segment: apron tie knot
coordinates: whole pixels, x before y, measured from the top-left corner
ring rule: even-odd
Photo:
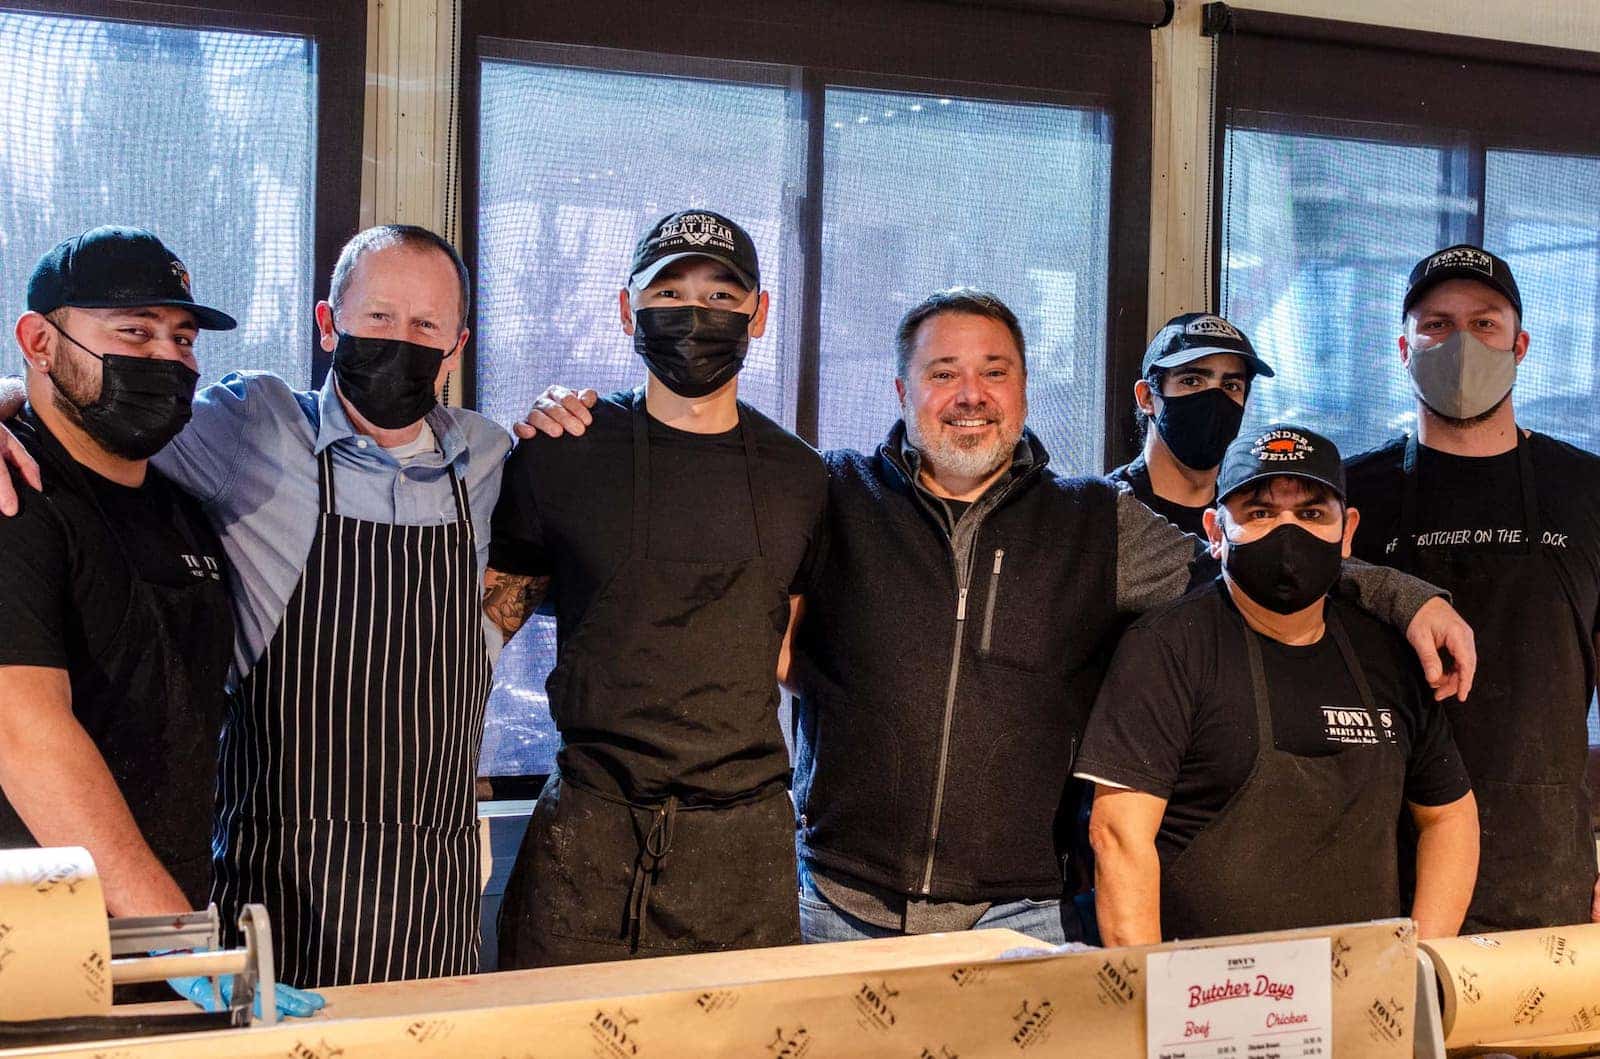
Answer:
[[[678,802],[676,796],[668,796],[665,802],[653,811],[651,826],[639,848],[629,898],[627,926],[626,930],[631,952],[637,953],[640,944],[644,917],[655,876],[664,865],[672,846],[674,825]]]

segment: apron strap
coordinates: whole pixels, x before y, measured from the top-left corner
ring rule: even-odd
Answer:
[[[1403,477],[1401,516],[1397,551],[1410,560],[1415,558],[1416,546],[1419,434],[1413,431],[1407,438],[1402,465]],[[1539,533],[1540,522],[1536,488],[1531,457],[1531,447],[1520,427],[1516,427],[1516,444],[1522,500],[1524,537],[1521,550],[1523,554],[1532,554]]]
[[[635,559],[646,559],[648,542],[650,465],[649,460],[648,423],[643,386],[633,390],[632,420],[633,450],[633,500],[630,554]]]
[[[648,429],[649,423],[643,387],[633,390],[632,419],[633,451],[633,505],[630,553],[633,558],[646,559],[648,546],[650,469]],[[759,458],[752,423],[742,402],[738,406],[738,419],[744,451],[747,482],[752,504],[757,556],[765,556],[763,528],[769,527],[764,494],[759,487],[757,472]]]
[[[756,555],[765,556],[763,526],[771,526],[768,521],[764,493],[761,488],[757,471],[759,460],[754,431],[750,417],[742,403],[738,407],[741,436],[745,453],[745,462],[748,486],[751,498],[756,540]]]
[[[321,514],[332,515],[336,513],[333,469],[332,462],[332,444],[322,450],[318,458],[318,473]]]
[[[1252,691],[1257,718],[1258,740],[1258,755],[1275,747],[1274,733],[1270,709],[1270,696],[1259,643],[1259,634],[1240,616],[1251,674]],[[1356,685],[1363,706],[1370,711],[1375,711],[1375,699],[1358,657],[1354,652],[1340,620],[1325,602],[1324,618],[1326,631],[1332,636],[1346,668]]]

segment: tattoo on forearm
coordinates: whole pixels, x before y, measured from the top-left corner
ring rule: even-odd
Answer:
[[[508,638],[523,625],[527,618],[542,602],[550,582],[549,576],[538,577],[509,574],[490,569],[486,572],[483,611]]]

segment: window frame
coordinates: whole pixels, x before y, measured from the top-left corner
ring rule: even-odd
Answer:
[[[0,0],[0,10],[10,13],[82,20],[111,21],[193,30],[230,31],[303,37],[312,41],[316,83],[315,184],[313,191],[313,291],[318,291],[332,271],[343,243],[359,228],[367,23],[365,0],[269,0],[264,5],[247,0],[209,0],[185,6],[136,0]],[[320,386],[331,365],[331,354],[322,351],[308,305],[303,324],[313,386]]]

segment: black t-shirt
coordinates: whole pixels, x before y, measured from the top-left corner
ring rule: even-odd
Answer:
[[[1122,639],[1094,708],[1075,769],[1079,775],[1166,798],[1168,803],[1156,844],[1163,858],[1175,857],[1214,818],[1247,780],[1256,757],[1257,731],[1243,621],[1220,579],[1140,618]],[[1276,746],[1301,756],[1320,756],[1388,741],[1398,742],[1407,763],[1405,798],[1419,805],[1444,805],[1466,794],[1470,785],[1444,713],[1427,689],[1412,651],[1396,632],[1352,605],[1331,598],[1327,604],[1343,625],[1374,695],[1376,717],[1364,707],[1331,634],[1310,646],[1291,646],[1260,637]],[[1294,805],[1284,804],[1285,821],[1293,820]]]
[[[6,576],[0,580],[0,665],[24,665],[68,669],[76,685],[94,675],[114,687],[118,673],[96,673],[99,659],[124,623],[135,569],[143,581],[180,588],[198,581],[215,582],[226,613],[222,550],[197,505],[152,467],[137,489],[117,484],[78,464],[64,465],[69,457],[30,410],[13,423],[24,445],[40,459],[46,488],[39,494],[25,486],[17,489],[21,507],[15,518],[0,518],[0,554],[5,556]],[[75,712],[92,732],[93,712],[106,704],[75,695]],[[231,640],[231,625],[221,631]]]
[[[1191,507],[1174,502],[1159,496],[1154,492],[1147,465],[1142,456],[1108,473],[1107,477],[1112,480],[1127,483],[1135,495],[1144,505],[1167,519],[1180,529],[1204,540],[1206,536],[1202,517],[1208,506]]]
[[[522,440],[510,455],[493,521],[490,566],[517,575],[553,575],[548,601],[556,614],[558,645],[575,630],[595,598],[629,554],[633,500],[632,395],[626,392],[604,396],[593,409],[594,420],[583,436]],[[681,431],[651,419],[649,423],[650,462],[648,554],[651,559],[674,561],[734,561],[756,555],[755,525],[741,427],[711,436]],[[762,546],[775,569],[788,578],[792,594],[802,594],[818,540],[826,494],[826,468],[814,449],[746,405],[743,422],[755,431],[759,463],[753,482],[762,489],[770,526],[763,526]]]
[[[196,505],[152,467],[137,489],[119,485],[74,462],[29,408],[10,425],[40,464],[44,491],[18,488],[20,510],[14,518],[0,518],[0,555],[5,556],[5,576],[0,579],[0,664],[65,669],[70,683],[73,714],[99,749],[147,840],[192,899],[203,902],[209,871],[210,796],[215,782],[215,744],[223,713],[223,687],[233,634],[222,548]],[[136,579],[181,592],[184,625],[172,629],[181,657],[139,658],[157,642],[144,607],[131,607]],[[29,833],[11,805],[0,794],[0,845],[28,843]],[[174,701],[180,669],[193,686],[191,701]]]

